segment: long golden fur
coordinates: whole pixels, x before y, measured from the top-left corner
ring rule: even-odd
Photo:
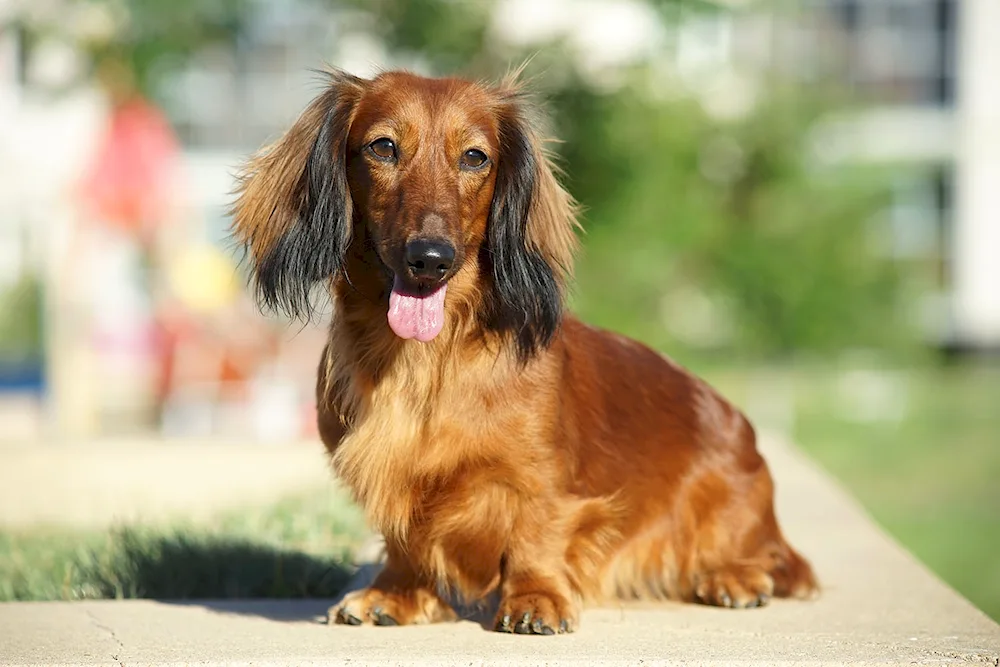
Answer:
[[[234,233],[248,251],[261,301],[292,315],[308,315],[313,287],[329,289],[336,307],[316,383],[320,432],[336,469],[387,544],[387,564],[371,588],[350,595],[331,615],[341,623],[410,624],[454,619],[455,614],[442,595],[448,589],[474,601],[498,590],[497,631],[549,634],[574,630],[582,604],[612,598],[668,598],[734,607],[758,607],[774,596],[808,597],[818,589],[811,568],[784,540],[774,516],[772,481],[747,419],[703,382],[638,342],[590,327],[562,312],[576,244],[576,214],[530,121],[531,107],[512,80],[493,86],[456,79],[429,79],[394,71],[367,81],[334,71],[327,90],[313,102],[283,138],[247,163],[234,209]],[[435,297],[443,301],[443,325],[428,314]],[[406,326],[429,339],[404,339]],[[403,304],[410,314],[392,315],[393,304]]]

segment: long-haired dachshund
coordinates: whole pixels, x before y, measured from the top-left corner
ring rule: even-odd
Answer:
[[[818,589],[811,568],[786,542],[775,519],[772,481],[747,418],[708,386],[667,358],[632,340],[591,327],[564,313],[564,295],[576,245],[575,204],[559,184],[532,122],[532,109],[513,77],[495,86],[456,79],[431,79],[393,71],[368,80],[333,71],[328,86],[282,138],[250,160],[240,178],[233,212],[235,237],[247,250],[261,304],[297,317],[311,314],[311,289],[320,284],[333,296],[334,315],[317,377],[319,429],[335,469],[386,542],[387,563],[370,588],[350,594],[330,616],[340,623],[388,625],[439,622],[457,617],[445,599],[454,592],[472,601],[498,590],[500,601],[494,628],[505,633],[553,634],[575,629],[583,603],[618,598],[668,598],[738,608],[761,606],[773,596],[809,597]]]

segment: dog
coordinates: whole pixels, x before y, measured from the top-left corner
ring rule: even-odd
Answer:
[[[589,326],[564,311],[577,241],[577,206],[563,188],[537,128],[537,112],[516,76],[493,84],[391,71],[367,80],[334,70],[323,90],[281,138],[249,159],[239,175],[232,212],[234,237],[245,249],[262,309],[309,318],[315,289],[328,291],[335,309],[317,375],[318,427],[334,469],[386,542],[386,565],[369,588],[351,593],[330,614],[332,623],[398,625],[455,620],[448,598],[500,598],[493,628],[505,633],[552,635],[576,630],[583,605],[615,599],[671,599],[737,608],[761,607],[774,596],[808,598],[819,589],[811,567],[785,540],[775,517],[771,477],[748,419],[709,386],[664,356],[631,339]]]

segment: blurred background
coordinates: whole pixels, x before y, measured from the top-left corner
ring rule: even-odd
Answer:
[[[894,536],[976,604],[1000,619],[1000,365],[1000,85],[1000,4],[974,0],[785,0],[781,2],[651,0],[0,0],[0,441],[39,448],[114,441],[314,443],[313,381],[324,328],[259,316],[226,231],[234,170],[249,153],[280,134],[320,89],[324,63],[364,76],[396,66],[431,74],[495,78],[531,56],[527,71],[549,114],[569,189],[583,203],[585,238],[572,305],[587,320],[637,337],[710,379],[767,430],[786,435],[840,479]],[[66,545],[137,545],[138,536],[54,538],[0,531],[2,599],[178,593],[176,589],[122,585],[121,571],[94,585],[76,582],[83,568],[112,568],[115,556],[56,557]],[[307,551],[330,547],[331,509],[314,499],[276,511],[239,534],[252,551],[255,538]],[[310,583],[285,594],[326,591],[306,573]]]

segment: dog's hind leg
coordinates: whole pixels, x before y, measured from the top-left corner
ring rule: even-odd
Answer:
[[[782,543],[770,553],[759,558],[733,562],[696,574],[693,578],[693,593],[694,601],[712,605],[736,608],[752,608],[765,605],[772,597],[808,599],[818,594],[818,586],[811,568],[791,547]]]
[[[715,514],[731,517],[729,521],[721,521],[704,531],[709,544],[727,544],[725,549],[708,549],[703,542],[698,559],[699,565],[692,573],[690,590],[694,601],[712,605],[736,608],[751,608],[765,605],[772,597],[811,598],[818,590],[818,584],[810,566],[785,540],[778,526],[773,507],[773,483],[767,468],[763,465],[747,478],[747,493],[733,495],[730,501],[733,505]],[[728,539],[718,539],[722,533],[728,533]]]

